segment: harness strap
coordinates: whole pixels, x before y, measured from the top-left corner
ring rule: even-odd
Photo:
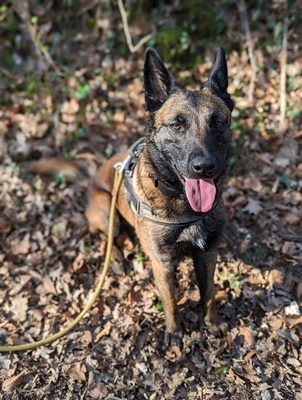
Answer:
[[[140,217],[144,219],[163,226],[178,227],[186,227],[203,219],[203,216],[198,216],[192,219],[184,219],[181,221],[177,221],[161,217],[149,206],[140,200],[136,194],[133,183],[133,175],[140,155],[145,147],[144,138],[141,138],[134,143],[129,149],[128,155],[124,162],[119,163],[124,172],[124,183],[126,190],[128,203],[132,210],[134,212]],[[181,198],[184,196],[176,189],[168,186],[163,182],[151,174],[149,175],[155,187],[157,188],[163,193],[171,197],[177,198]]]
[[[163,193],[171,197],[178,198],[184,198],[184,196],[182,192],[181,192],[177,189],[167,185],[162,181],[160,180],[155,176],[151,174],[149,174],[149,176],[151,179],[155,187],[157,188]]]

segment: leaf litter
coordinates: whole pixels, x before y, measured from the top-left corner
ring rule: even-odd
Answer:
[[[185,324],[184,348],[165,349],[163,345],[164,315],[152,277],[150,262],[141,255],[138,247],[126,238],[115,249],[113,265],[99,299],[73,332],[52,345],[29,352],[0,355],[0,375],[3,399],[180,399],[302,399],[302,361],[301,348],[302,326],[302,271],[301,267],[302,245],[302,196],[302,146],[301,117],[290,118],[285,138],[277,134],[279,110],[275,105],[279,95],[278,76],[280,67],[273,63],[270,71],[262,68],[255,89],[256,111],[246,108],[246,82],[250,72],[250,66],[243,54],[233,50],[228,56],[230,75],[230,90],[239,111],[233,122],[235,162],[231,165],[224,195],[228,221],[216,273],[217,297],[220,313],[228,324],[228,333],[223,337],[215,337],[208,331],[199,331],[196,305],[198,294],[191,264],[183,263],[177,273],[180,311]],[[88,35],[71,43],[65,40],[70,51],[68,68],[71,76],[54,80],[47,89],[42,87],[30,99],[25,89],[13,90],[10,79],[3,83],[3,92],[9,100],[0,110],[1,135],[0,218],[0,303],[2,307],[0,322],[0,344],[14,344],[37,340],[60,330],[76,317],[91,296],[104,258],[106,237],[89,234],[84,216],[86,190],[85,185],[67,177],[44,178],[28,172],[27,165],[38,158],[63,156],[83,164],[91,174],[102,161],[117,151],[124,149],[144,132],[145,112],[141,77],[142,53],[129,58],[103,52],[103,74],[97,73],[99,68],[92,56],[95,52],[95,40]],[[291,80],[300,80],[299,45],[293,33],[293,58],[288,61]],[[288,94],[292,105],[302,96],[301,86]],[[209,59],[193,73],[198,80],[211,63]],[[256,49],[259,60],[269,57],[265,50]],[[30,70],[30,59],[24,54],[24,62]],[[84,60],[74,61],[80,51]],[[25,75],[19,74],[18,79],[25,84]]]

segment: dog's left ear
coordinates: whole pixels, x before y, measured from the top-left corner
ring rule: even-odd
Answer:
[[[149,112],[153,112],[159,109],[169,95],[173,90],[175,86],[175,80],[169,72],[165,66],[164,63],[158,53],[154,49],[150,48],[146,50],[145,57],[144,74],[145,96],[146,107]]]
[[[224,48],[220,47],[217,52],[215,60],[207,83],[211,86],[211,84],[216,86],[221,92],[225,92],[227,91],[228,83],[228,72],[227,65],[225,57],[225,53]]]
[[[228,86],[228,72],[224,49],[222,47],[218,49],[214,63],[208,79],[203,86],[208,87],[215,91],[218,96],[224,100],[231,112],[234,108],[234,104],[227,90]]]

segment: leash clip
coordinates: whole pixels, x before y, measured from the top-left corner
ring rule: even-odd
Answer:
[[[130,154],[129,154],[124,161],[122,161],[115,163],[113,167],[116,169],[119,174],[121,174],[125,172],[125,171],[128,167],[132,158]]]

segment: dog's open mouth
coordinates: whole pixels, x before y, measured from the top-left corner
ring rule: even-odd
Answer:
[[[196,212],[207,212],[211,210],[214,204],[216,196],[216,187],[214,183],[213,179],[194,179],[184,178],[185,182],[185,189],[186,195],[192,209]]]
[[[185,189],[186,196],[192,209],[196,212],[209,212],[213,207],[215,203],[216,195],[216,187],[214,179],[208,178],[202,178],[196,179],[188,178],[182,175],[174,163],[174,167],[178,177],[183,184]]]

